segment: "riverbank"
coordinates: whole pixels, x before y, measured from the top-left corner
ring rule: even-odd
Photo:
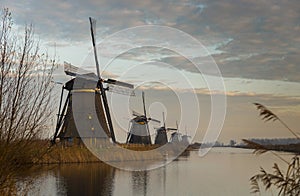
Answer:
[[[142,161],[165,160],[167,155],[169,159],[175,159],[179,155],[186,156],[188,149],[186,151],[183,145],[169,143],[161,149],[157,150],[160,146],[158,145],[129,144],[116,144],[120,148],[110,146],[104,147],[96,147],[91,151],[86,147],[83,144],[79,145],[62,145],[59,143],[50,147],[48,152],[43,155],[37,164],[53,164],[76,163],[80,163],[101,162],[101,160],[105,162],[122,162],[131,161],[129,162]],[[102,156],[100,161],[92,152]]]
[[[274,145],[268,144],[270,145],[263,145],[264,148],[268,150],[283,152],[288,152],[298,154],[300,154],[300,144],[296,144],[280,145]],[[251,149],[255,150],[257,148],[252,148],[248,146],[235,146],[235,148],[240,148]]]
[[[53,146],[49,147],[49,150],[34,164],[55,164],[76,163],[84,163],[101,162],[98,158],[91,153],[85,146],[81,145],[74,145],[66,147],[58,144]]]
[[[53,146],[37,163],[40,164],[53,164],[76,163],[83,163],[102,162],[94,155],[83,145],[74,145],[66,147],[58,144]],[[112,158],[115,161],[126,161],[138,159],[139,158],[134,155],[125,158],[122,153],[117,151],[113,152],[112,149],[101,149],[102,153],[104,159]],[[264,147],[269,150],[284,152],[288,152],[298,154],[300,154],[300,144],[290,144],[288,145],[265,145]],[[184,152],[183,154],[186,154],[186,152],[198,150],[200,147],[199,143],[194,143],[189,146]],[[256,149],[248,146],[238,145],[240,146],[226,146],[229,148],[240,148],[254,150]],[[146,157],[150,154],[148,154],[141,158],[145,160],[154,159],[159,155],[160,158],[161,154],[156,154],[150,157]],[[139,146],[133,146],[134,147],[133,151],[142,151],[146,149],[140,149]],[[128,146],[125,148],[132,150]],[[155,147],[151,147],[150,150],[151,150]],[[129,153],[130,156],[130,150]]]
[[[59,143],[52,146],[50,146],[49,141],[44,141],[34,142],[34,148],[38,148],[40,154],[33,158],[20,161],[20,163],[25,164],[55,164],[78,163],[84,163],[103,162],[97,158],[92,152],[83,145],[76,145],[64,146]],[[265,148],[269,150],[288,152],[294,153],[296,154],[300,154],[300,144],[290,144],[288,145],[265,145]],[[140,158],[133,155],[130,157],[126,157],[120,152],[116,151],[112,153],[112,149],[101,149],[101,153],[103,153],[103,158],[105,159],[109,157],[116,161],[127,161],[130,159],[135,159]],[[191,151],[198,150],[201,146],[200,142],[189,145],[186,151]],[[146,157],[150,154],[145,153],[148,155],[141,158],[146,160],[153,159],[158,156],[163,156],[160,154],[156,154],[151,157]],[[230,146],[233,148],[255,149],[248,146],[244,146],[238,145],[240,146]],[[139,150],[139,146],[134,146],[134,151],[141,151],[141,149]],[[154,148],[153,146],[150,150]],[[125,148],[129,148],[128,146]]]
[[[296,144],[292,144],[282,145],[271,145],[273,144],[263,145],[263,146],[265,149],[274,151],[287,152],[298,154],[300,154],[300,143]],[[215,147],[232,148],[237,148],[250,149],[254,150],[257,149],[252,146],[246,145],[235,145],[233,146],[212,146]],[[193,150],[197,150],[201,147],[201,143],[194,143],[190,145],[189,145],[187,149],[188,150],[192,151]],[[208,145],[204,147],[212,147]]]

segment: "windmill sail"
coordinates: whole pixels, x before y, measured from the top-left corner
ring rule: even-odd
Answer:
[[[65,74],[70,76],[77,77],[75,76],[85,77],[87,79],[91,80],[98,81],[98,77],[92,72],[78,67],[71,64],[72,63],[64,62],[64,70]]]
[[[112,84],[119,86],[120,86],[132,89],[134,88],[134,85],[127,83],[119,81],[112,79],[108,79],[104,81],[105,83]]]
[[[64,71],[67,75],[72,76],[85,75],[83,76],[87,79],[98,81],[98,76],[96,76],[93,72],[82,69],[78,67],[67,62],[64,62]],[[126,89],[133,89],[134,87],[135,86],[126,82],[119,81],[114,79],[109,78],[106,80],[101,80],[102,82],[107,83],[109,87],[108,90],[111,90],[112,88],[116,88],[115,86]]]
[[[70,64],[71,63],[64,62],[64,70],[66,74],[67,75],[72,76],[76,76],[79,68]]]
[[[108,89],[107,87],[108,92],[115,93],[123,95],[131,96],[135,96],[135,93],[133,89],[129,89],[121,86],[119,86],[108,84]]]

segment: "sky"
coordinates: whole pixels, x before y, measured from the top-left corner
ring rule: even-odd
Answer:
[[[189,133],[192,134],[196,132],[195,141],[201,141],[205,133],[211,118],[215,118],[218,114],[211,117],[211,96],[221,94],[226,95],[226,116],[218,140],[227,143],[230,139],[255,138],[293,137],[278,122],[266,123],[261,121],[257,111],[252,103],[257,102],[264,104],[274,112],[294,130],[299,133],[300,100],[300,4],[295,0],[288,1],[270,0],[257,1],[235,0],[200,1],[192,0],[166,0],[149,1],[125,0],[121,1],[107,0],[90,0],[82,1],[54,0],[50,1],[36,0],[29,0],[25,2],[10,0],[0,0],[0,6],[9,8],[13,15],[14,22],[16,29],[22,29],[24,25],[30,23],[34,24],[35,34],[41,41],[42,47],[47,49],[50,54],[55,54],[61,65],[64,61],[94,71],[91,50],[91,42],[88,17],[94,17],[97,21],[96,35],[101,68],[109,76],[131,82],[143,89],[148,90],[147,107],[152,106],[153,115],[159,116],[161,110],[168,112],[167,123],[171,126],[176,126],[174,122],[180,118],[178,106],[178,100],[173,102],[173,89],[187,95],[188,86],[192,86],[197,98],[198,107],[197,111],[193,111],[192,105],[184,105],[184,108],[190,108],[190,119],[180,123],[180,129],[192,129],[195,118],[199,120],[200,125]],[[210,92],[208,81],[216,81],[220,79],[219,71],[224,82],[224,89],[216,89],[220,92]],[[139,110],[140,96],[129,100],[130,109]],[[200,48],[190,43],[188,35],[201,44]],[[144,25],[152,25],[150,30],[137,32]],[[170,28],[168,33],[153,24]],[[179,49],[183,49],[188,55],[177,54]],[[60,74],[56,80],[66,81]],[[109,60],[117,54],[121,54],[111,62]],[[184,77],[187,83],[181,82],[180,77]],[[180,34],[172,34],[172,29]],[[121,31],[130,28],[129,32]],[[219,70],[212,69],[216,65]],[[155,80],[161,82],[154,85]],[[202,113],[198,117],[198,109]],[[161,95],[160,101],[155,100]],[[200,72],[195,64],[200,66]],[[160,46],[157,42],[164,42]],[[143,48],[147,44],[152,45]]]

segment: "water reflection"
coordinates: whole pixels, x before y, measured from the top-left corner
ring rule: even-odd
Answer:
[[[62,179],[65,186],[67,195],[112,195],[113,188],[113,184],[115,172],[115,168],[109,166],[105,164],[100,163],[98,164],[81,164],[77,165],[77,164],[64,165],[59,167],[57,173]]]
[[[146,171],[127,171],[116,169],[108,165],[100,163],[90,164],[68,164],[54,167],[54,168],[45,167],[41,170],[36,175],[32,175],[33,181],[31,189],[28,195],[104,195],[120,195],[124,196],[129,195],[218,195],[249,195],[250,189],[249,178],[257,172],[260,166],[270,170],[274,162],[281,163],[273,156],[268,154],[258,157],[253,155],[250,150],[222,149],[215,149],[206,156],[201,158],[195,152],[191,152],[190,156],[182,157],[166,166],[154,170]],[[290,155],[284,155],[288,159]]]
[[[43,167],[38,174],[31,174],[30,177],[34,183],[29,188],[28,195],[91,195],[102,195],[104,196],[113,194],[114,186],[114,178],[116,169],[108,165],[101,163],[93,163],[89,164],[66,164],[54,167],[52,166]],[[20,194],[23,194],[24,188],[21,188]]]
[[[149,175],[148,177],[148,171],[133,171],[132,174],[132,189],[134,194],[139,195],[143,195],[145,196],[147,192],[147,187]]]

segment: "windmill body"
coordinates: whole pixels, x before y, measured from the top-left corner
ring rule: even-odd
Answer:
[[[162,145],[166,144],[167,143],[168,143],[167,131],[176,130],[178,129],[170,128],[166,128],[166,123],[165,114],[163,111],[162,115],[163,119],[163,126],[157,129],[156,130],[155,144]]]
[[[56,132],[54,136],[54,140],[58,138],[63,142],[68,142],[76,140],[80,143],[82,139],[87,138],[99,138],[106,139],[111,136],[107,124],[104,111],[103,110],[103,104],[99,92],[95,90],[95,81],[93,81],[86,79],[93,75],[88,74],[78,78],[74,78],[65,83],[62,90],[61,99],[63,98],[65,92],[67,92],[67,97],[63,107],[63,111],[60,111],[58,120],[56,128]],[[86,128],[84,131],[78,130],[74,117],[74,112],[79,112],[80,112],[83,117],[81,120],[80,125]],[[82,105],[78,107],[75,111],[72,106],[72,101],[80,96],[80,101]],[[100,124],[101,129],[95,130],[93,125],[95,122]],[[75,79],[76,81],[76,87],[74,87]],[[94,102],[90,103],[91,98]],[[91,111],[95,111],[95,113],[88,112]]]
[[[185,133],[186,134],[182,135],[182,143],[186,146],[190,145],[190,140],[188,139],[192,137],[188,135],[187,132],[187,126],[185,126]]]
[[[127,138],[127,142],[125,143],[136,144],[151,144],[151,137],[150,137],[148,128],[147,123],[148,123],[147,119],[143,116],[137,116],[130,121],[131,125],[129,133]]]
[[[159,128],[156,131],[155,144],[162,145],[166,144],[167,142],[168,144],[167,132],[166,128],[164,126]]]
[[[143,109],[144,113],[143,115],[133,111],[133,116],[135,116],[130,122],[130,127],[127,138],[126,143],[129,144],[143,144],[150,145],[152,144],[151,139],[148,123],[150,122],[148,121],[152,121],[160,123],[160,121],[152,118],[148,118],[147,115],[145,104],[145,95],[143,91],[142,93]]]
[[[180,143],[182,141],[182,137],[181,133],[177,132],[175,132],[171,134],[171,137],[170,142],[173,143]]]
[[[185,145],[189,145],[190,144],[189,137],[191,136],[186,135],[182,135],[182,143]]]

